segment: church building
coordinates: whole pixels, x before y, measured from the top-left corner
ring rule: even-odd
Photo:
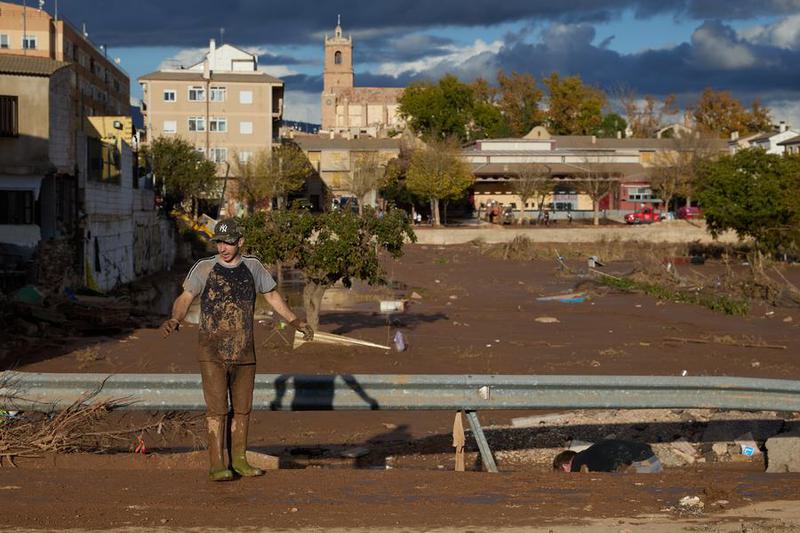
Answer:
[[[398,101],[402,94],[403,88],[354,87],[353,48],[352,36],[344,37],[339,18],[333,37],[325,36],[324,51],[323,92],[321,96],[321,132],[353,138],[358,137],[386,137],[390,131],[401,129],[404,124],[398,113]]]

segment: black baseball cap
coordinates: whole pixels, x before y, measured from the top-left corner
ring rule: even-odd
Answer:
[[[238,222],[232,218],[231,218],[221,220],[215,225],[214,234],[211,238],[211,240],[216,242],[221,241],[230,244],[235,244],[242,236],[242,234]]]

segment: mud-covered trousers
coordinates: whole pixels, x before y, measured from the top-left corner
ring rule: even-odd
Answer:
[[[256,372],[256,364],[241,364],[225,362],[217,362],[201,361],[200,365],[204,397],[207,407],[207,417],[223,417],[228,415],[229,409],[228,397],[230,392],[230,404],[234,415],[249,415],[252,409],[254,383]]]

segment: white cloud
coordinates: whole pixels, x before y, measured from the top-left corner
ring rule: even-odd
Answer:
[[[293,70],[287,66],[283,65],[263,65],[258,67],[258,71],[264,72],[272,76],[279,78],[294,75],[299,73]]]
[[[768,102],[768,105],[772,112],[773,122],[778,123],[776,122],[784,121],[796,130],[800,130],[800,101],[794,100],[773,100]]]
[[[203,48],[189,48],[181,50],[171,57],[163,60],[156,69],[161,70],[177,69],[181,67],[188,67],[202,61],[209,49],[205,47]]]
[[[781,19],[770,25],[761,25],[745,28],[739,31],[739,36],[745,40],[757,44],[762,44],[771,45],[780,48],[794,50],[800,49],[800,14],[796,14]]]
[[[714,69],[734,70],[754,66],[757,60],[753,52],[747,45],[740,42],[730,28],[716,23],[706,23],[695,30],[692,36],[693,51],[696,59],[701,65]]]
[[[284,97],[284,119],[290,120],[314,123],[319,124],[321,121],[321,113],[320,109],[321,103],[321,94],[301,91],[295,91],[291,90],[287,87]]]
[[[488,44],[479,38],[470,46],[447,45],[442,47],[445,53],[408,62],[389,62],[379,65],[378,73],[384,75],[398,76],[403,73],[436,72],[444,65],[460,65],[484,53],[497,54],[503,46],[503,42],[499,39]]]

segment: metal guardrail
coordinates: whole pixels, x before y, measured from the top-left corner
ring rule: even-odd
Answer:
[[[450,410],[592,408],[710,408],[758,410],[800,411],[800,381],[726,377],[598,376],[472,375],[329,375],[259,374],[256,378],[253,409],[286,411],[309,410]],[[6,409],[47,411],[71,404],[87,393],[98,390],[95,400],[124,400],[122,408],[145,410],[205,410],[200,374],[120,374],[32,373],[7,371],[0,373],[0,406]]]
[[[490,472],[497,472],[497,467],[477,416],[477,410],[497,409],[712,408],[754,410],[800,411],[800,381],[726,377],[589,376],[449,375],[262,375],[256,377],[253,408],[259,410],[291,411],[310,410],[448,410],[465,411],[485,467]],[[114,400],[121,408],[147,410],[205,410],[200,376],[195,374],[115,374],[26,373],[0,372],[0,408],[11,410],[51,411],[91,397],[91,401]]]

